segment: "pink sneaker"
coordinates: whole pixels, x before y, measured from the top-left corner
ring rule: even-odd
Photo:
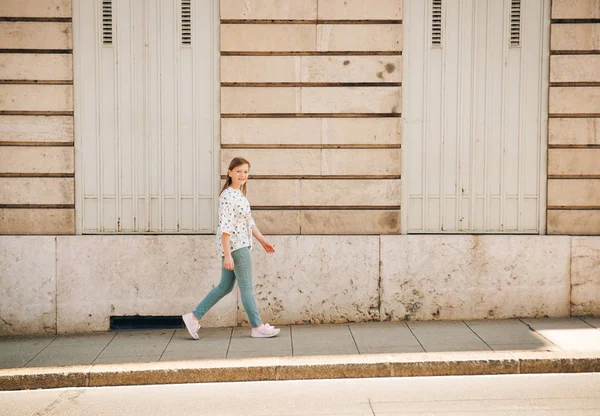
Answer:
[[[280,329],[272,326],[267,323],[267,324],[260,325],[262,326],[256,328],[252,328],[251,333],[251,337],[256,338],[267,338],[276,336],[280,331]]]
[[[198,331],[201,327],[201,326],[198,322],[198,321],[193,315],[193,313],[188,313],[184,315],[183,314],[182,318],[189,333],[192,337],[193,339],[198,340],[199,338]]]

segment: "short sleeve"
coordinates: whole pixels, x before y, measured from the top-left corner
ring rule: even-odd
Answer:
[[[235,229],[234,222],[235,212],[234,207],[234,203],[230,195],[223,193],[219,199],[219,224],[221,232],[227,233],[231,235]]]

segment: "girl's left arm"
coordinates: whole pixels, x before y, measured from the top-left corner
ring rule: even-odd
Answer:
[[[274,253],[275,251],[274,245],[273,245],[267,241],[256,225],[254,224],[252,227],[252,233],[255,238],[260,242],[267,253]]]

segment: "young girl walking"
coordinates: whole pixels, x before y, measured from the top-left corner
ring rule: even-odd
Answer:
[[[199,339],[198,332],[201,326],[199,321],[219,300],[232,291],[236,278],[240,289],[242,302],[252,327],[251,336],[257,338],[263,338],[272,337],[278,334],[281,330],[268,324],[263,324],[257,309],[253,293],[252,274],[252,266],[250,250],[252,246],[252,235],[261,243],[266,252],[270,254],[275,252],[274,246],[268,242],[258,229],[252,217],[249,201],[245,198],[250,164],[246,159],[237,157],[232,160],[229,166],[226,180],[219,197],[219,219],[216,236],[218,250],[222,260],[221,279],[219,285],[212,289],[195,310],[182,316],[184,323],[192,338]]]

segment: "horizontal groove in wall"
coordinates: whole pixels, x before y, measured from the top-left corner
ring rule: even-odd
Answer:
[[[0,84],[16,84],[39,85],[73,85],[73,80],[45,80],[41,81],[37,80],[0,80]]]
[[[15,53],[36,54],[72,54],[72,49],[0,49],[0,53]]]
[[[234,149],[390,149],[401,148],[401,145],[397,144],[375,144],[371,145],[367,144],[221,144],[221,148]]]
[[[399,210],[401,209],[400,205],[380,206],[335,206],[331,205],[327,206],[294,206],[290,205],[280,206],[257,206],[253,205],[251,209],[256,211],[265,210],[336,210],[340,211],[347,210]]]
[[[551,19],[551,23],[554,24],[564,24],[583,23],[581,24],[590,23],[600,23],[600,18],[577,18],[573,19]]]
[[[0,17],[0,22],[72,22],[72,17]]]
[[[400,118],[402,113],[242,113],[238,114],[232,113],[223,113],[220,118],[378,118],[387,117]]]
[[[584,144],[580,145],[572,144],[556,144],[552,145],[549,145],[548,148],[551,149],[596,149],[600,148],[600,144]]]
[[[595,118],[600,117],[600,113],[574,113],[570,114],[556,113],[551,113],[547,116],[550,118]]]
[[[402,55],[402,51],[284,51],[274,52],[264,51],[260,52],[254,51],[221,51],[221,56],[361,56],[370,55],[377,56],[381,55],[388,56],[393,56]]]
[[[220,23],[223,24],[345,24],[402,24],[402,20],[370,20],[366,19],[358,20],[360,19],[352,20],[333,20],[311,19],[300,20],[286,19],[221,19]]]
[[[344,179],[401,179],[401,175],[252,175],[251,173],[250,178],[253,179],[319,179],[326,180],[333,179],[337,180]],[[221,175],[221,179],[226,179],[226,175]]]
[[[75,112],[71,111],[16,111],[0,111],[0,115],[41,115],[46,116],[44,115],[53,116],[73,116]]]
[[[402,82],[323,82],[319,83],[313,82],[221,82],[221,87],[387,87],[402,86]]]
[[[38,146],[51,147],[70,147],[74,146],[74,141],[56,142],[30,142],[8,141],[0,141],[0,146],[24,147],[34,147]]]
[[[550,52],[550,55],[593,55],[600,54],[600,50],[554,50]]]
[[[548,174],[548,179],[596,179],[600,179],[600,175],[554,175],[550,174],[549,176]]]
[[[583,211],[590,210],[600,210],[600,206],[548,206],[547,209],[550,210],[579,210]]]
[[[30,178],[74,178],[74,173],[0,173],[0,177],[9,177]]]
[[[7,209],[74,209],[76,205],[72,204],[52,204],[48,205],[36,204],[0,204],[0,208]]]
[[[600,82],[551,82],[549,87],[596,87],[600,86]]]

